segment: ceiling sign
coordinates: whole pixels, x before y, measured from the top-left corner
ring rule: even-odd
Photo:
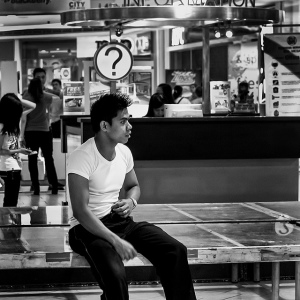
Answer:
[[[223,0],[219,1],[211,0],[202,1],[200,0],[196,1],[188,0],[92,0],[92,8],[118,7],[141,6],[183,6],[181,5],[190,6],[219,6],[248,7],[255,7],[255,0],[231,0],[227,1]]]
[[[58,14],[67,11],[81,9],[89,9],[91,0],[74,1],[70,0],[11,0],[0,0],[0,7],[1,15],[6,15],[13,14],[11,15],[38,14]]]
[[[111,43],[101,46],[96,52],[94,58],[94,65],[97,73],[102,77],[109,80],[118,80],[123,78],[127,76],[130,71],[131,71],[133,63],[133,58],[132,54],[128,48],[124,44],[118,43]]]

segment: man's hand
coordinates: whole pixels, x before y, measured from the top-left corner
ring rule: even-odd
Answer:
[[[119,238],[115,241],[114,245],[115,249],[119,255],[120,255],[122,260],[128,260],[132,259],[137,256],[137,252],[133,246],[131,244],[124,240],[120,238]]]
[[[112,206],[112,211],[116,213],[122,217],[125,218],[129,216],[133,208],[133,204],[131,199],[120,199],[119,201]]]

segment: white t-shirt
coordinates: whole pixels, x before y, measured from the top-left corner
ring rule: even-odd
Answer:
[[[21,170],[21,160],[18,153],[16,153],[12,155],[1,155],[0,158],[0,171],[2,171]],[[4,133],[4,137],[2,146],[0,145],[1,148],[7,150],[14,150],[19,148],[18,139],[15,135],[9,135],[8,133]],[[3,125],[1,122],[0,125],[0,135],[3,127]]]
[[[116,146],[116,157],[111,161],[106,160],[99,152],[96,146],[94,138],[90,138],[70,154],[67,164],[67,175],[73,173],[81,176],[89,180],[89,201],[88,205],[92,212],[100,219],[111,212],[111,206],[119,200],[119,193],[123,185],[126,174],[132,170],[134,165],[132,154],[129,148],[121,143]],[[72,207],[70,205],[69,214],[71,227],[72,227],[80,223],[73,217]]]

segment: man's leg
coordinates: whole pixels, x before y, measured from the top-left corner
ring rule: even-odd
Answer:
[[[38,155],[28,155],[28,167],[32,184],[34,192],[35,195],[39,195],[40,191],[40,188],[38,176],[38,164],[37,159]],[[29,132],[25,132],[25,137],[26,147],[31,149],[33,151],[39,151],[40,142],[39,137],[39,132],[33,131],[27,131]]]
[[[91,266],[94,275],[100,287],[104,291],[101,300],[129,300],[128,287],[126,277],[125,268],[121,258],[110,243],[103,239],[98,238],[87,231],[79,224],[70,230],[69,235],[69,240],[71,248],[76,252],[86,257],[87,260]]]
[[[184,245],[164,232],[161,228],[145,222],[137,223],[137,224],[128,234],[125,239],[133,245],[137,251],[146,257],[156,268],[157,274],[159,275],[167,300],[196,300],[196,298],[194,290],[187,258],[187,250]]]
[[[47,176],[49,182],[52,186],[52,194],[57,194],[58,188],[58,182],[57,175],[54,163],[53,154],[53,143],[52,134],[49,130],[49,132],[44,132],[42,137],[41,138],[41,147],[43,155],[45,160],[45,164]]]

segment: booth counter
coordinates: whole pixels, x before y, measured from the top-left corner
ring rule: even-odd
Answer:
[[[206,117],[201,118],[134,118],[129,121],[133,127],[131,137],[126,145],[132,150],[135,163],[135,168],[141,187],[142,194],[140,203],[184,203],[207,202],[231,202],[298,201],[298,183],[300,148],[300,117]],[[75,115],[71,116],[62,116],[62,152],[67,153],[68,149],[67,140],[68,134],[79,135],[82,143],[94,135],[91,127],[89,115]]]

